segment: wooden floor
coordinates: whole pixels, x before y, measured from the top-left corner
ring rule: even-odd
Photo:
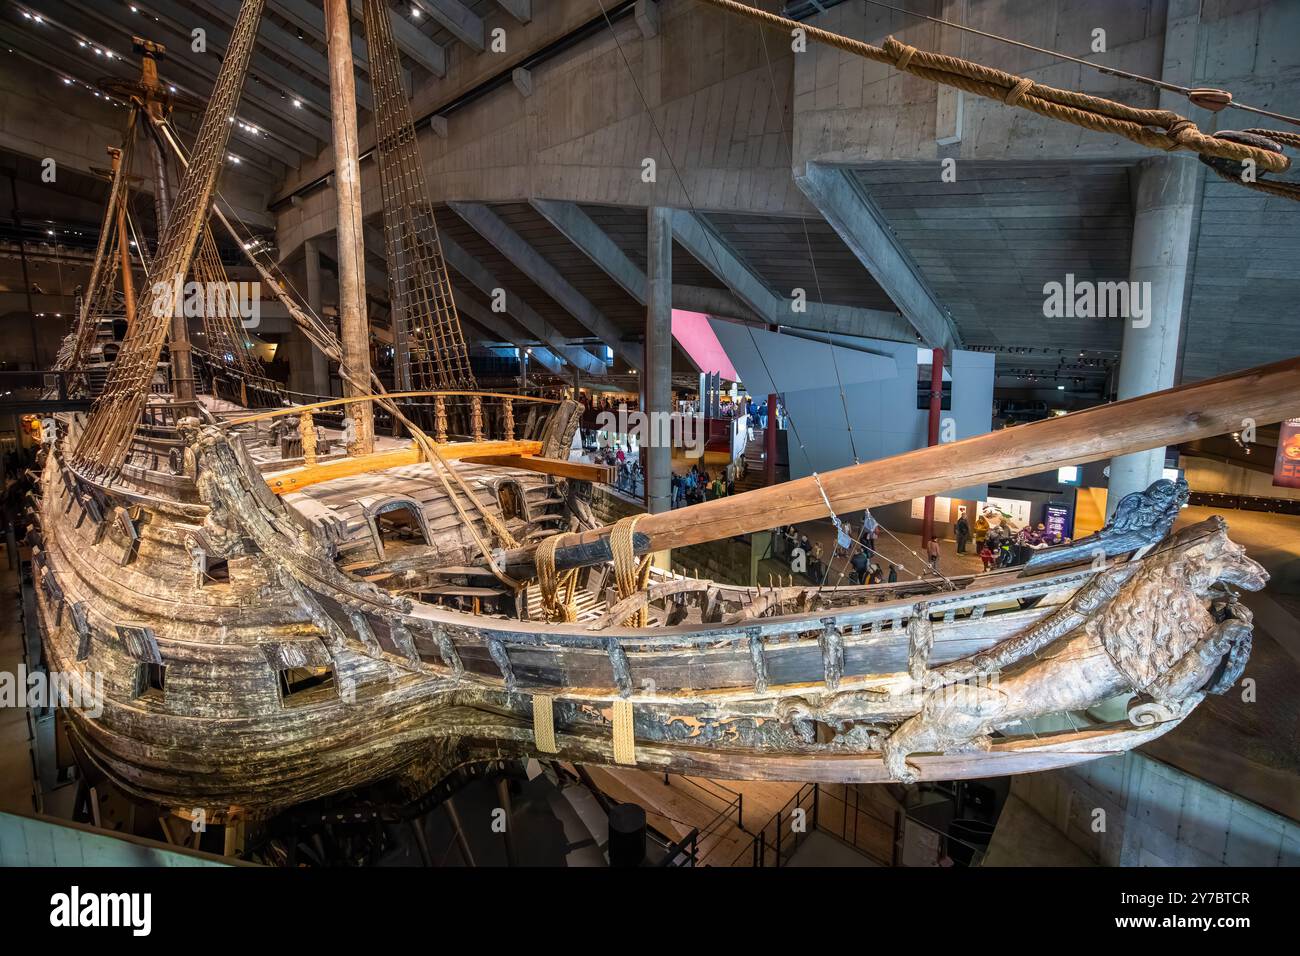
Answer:
[[[719,781],[671,775],[666,786],[663,775],[629,768],[612,768],[587,765],[586,769],[600,789],[615,800],[635,803],[646,809],[648,825],[675,840],[684,837],[693,829],[713,828],[699,845],[699,861],[705,865],[721,867],[748,866],[752,834],[767,823],[799,790],[801,784],[771,781]],[[742,795],[743,831],[738,825],[737,814],[734,808],[720,824],[717,817],[734,798],[728,791]]]

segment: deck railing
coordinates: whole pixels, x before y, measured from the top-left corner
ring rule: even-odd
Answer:
[[[502,441],[537,440],[545,427],[548,416],[541,412],[546,406],[559,405],[559,400],[507,393],[454,390],[418,391],[336,398],[228,419],[227,427],[254,425],[293,418],[296,437],[285,450],[298,452],[284,457],[303,457],[307,464],[314,464],[322,435],[322,422],[339,429],[345,424],[341,418],[347,407],[362,403],[374,405],[377,418],[392,417],[379,402],[400,404],[402,412],[439,444],[455,441]]]

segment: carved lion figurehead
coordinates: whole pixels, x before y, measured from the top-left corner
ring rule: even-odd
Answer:
[[[1218,517],[1181,531],[1167,547],[1146,557],[1137,573],[1122,585],[1121,592],[1084,626],[1100,639],[1113,661],[1135,689],[1147,688],[1166,675],[1211,634],[1217,623],[1209,605],[1230,587],[1258,590],[1268,581],[1268,572],[1246,555],[1245,549],[1228,539],[1226,524]]]
[[[1210,533],[1196,540],[1184,549],[1182,559],[1179,563],[1188,584],[1200,598],[1208,598],[1223,591],[1226,585],[1252,591],[1261,590],[1270,579],[1267,571],[1247,555],[1246,548],[1228,539],[1226,523],[1220,518],[1210,519],[1217,527]]]

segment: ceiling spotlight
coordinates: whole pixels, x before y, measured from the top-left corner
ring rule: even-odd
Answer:
[[[78,39],[78,46],[83,48],[87,45],[85,40]]]
[[[418,7],[412,6],[411,10],[411,14],[413,19],[419,19],[421,15],[421,12]]]
[[[302,101],[296,98],[292,101],[292,105],[296,108],[302,108]]]
[[[169,85],[168,90],[169,88],[169,92],[173,93],[177,93],[177,88],[173,85]]]

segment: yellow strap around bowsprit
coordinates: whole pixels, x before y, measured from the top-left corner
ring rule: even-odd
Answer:
[[[552,754],[559,753],[555,738],[554,725],[553,696],[539,694],[532,697],[533,727],[536,747],[539,752]]]
[[[634,765],[636,761],[633,714],[633,706],[630,700],[619,699],[614,701],[612,707],[613,735],[613,752],[615,763],[625,765]]]

